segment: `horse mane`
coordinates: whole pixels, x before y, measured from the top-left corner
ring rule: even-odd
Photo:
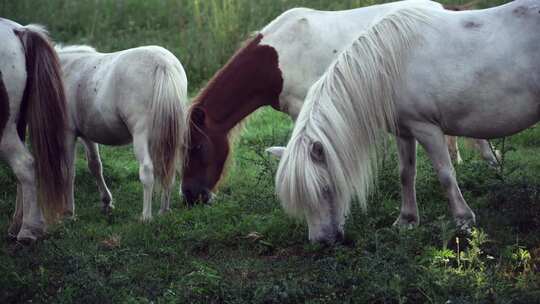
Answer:
[[[56,44],[55,47],[56,52],[63,53],[94,53],[98,51],[94,48],[94,47],[86,45],[68,45]]]
[[[291,215],[302,216],[305,209],[316,211],[321,209],[316,203],[322,201],[325,195],[322,185],[334,185],[336,189],[330,189],[337,195],[336,212],[348,214],[351,199],[355,194],[365,211],[367,198],[374,183],[374,176],[377,171],[376,153],[382,139],[383,130],[391,132],[396,131],[396,120],[394,100],[395,92],[395,85],[401,78],[403,62],[410,48],[419,41],[419,29],[421,24],[431,24],[431,17],[421,8],[405,8],[388,14],[379,19],[342,52],[318,81],[310,88],[292,134],[291,138],[283,155],[276,176],[276,190],[285,210]],[[312,161],[310,155],[312,144],[318,140],[324,148],[325,168],[328,174],[321,174],[321,164],[317,164]]]
[[[218,80],[223,77],[224,73],[229,69],[231,65],[237,61],[239,57],[243,55],[246,50],[251,46],[255,44],[259,44],[263,37],[261,33],[251,33],[248,38],[241,43],[241,45],[233,55],[227,62],[223,67],[221,67],[200,91],[198,95],[193,99],[192,104],[190,108],[190,114],[192,109],[202,104],[209,92],[215,85]]]

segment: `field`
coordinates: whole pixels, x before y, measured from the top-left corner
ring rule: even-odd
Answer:
[[[349,244],[332,248],[308,244],[306,224],[286,216],[274,194],[273,178],[278,162],[264,154],[265,147],[285,144],[293,125],[287,116],[270,109],[262,109],[251,116],[235,148],[233,163],[213,205],[187,208],[175,189],[172,213],[155,218],[150,224],[138,221],[142,208],[142,187],[138,180],[138,168],[130,147],[101,147],[105,174],[117,207],[109,216],[101,214],[99,197],[95,183],[87,168],[82,149],[78,153],[76,188],[76,219],[51,228],[48,237],[31,246],[22,246],[0,237],[0,303],[297,303],[540,303],[540,136],[540,129],[532,128],[515,136],[493,142],[503,153],[502,170],[491,169],[476,153],[461,142],[464,163],[456,168],[459,183],[466,199],[477,215],[478,225],[470,237],[459,236],[453,227],[446,200],[424,151],[419,149],[417,188],[421,226],[412,230],[398,230],[391,226],[399,212],[400,192],[396,155],[393,143],[381,161],[378,183],[365,214],[355,205],[345,228]],[[0,0],[0,16],[25,24],[32,22],[47,25],[54,39],[65,44],[90,44],[103,52],[150,44],[162,45],[174,52],[186,67],[192,97],[234,51],[242,40],[288,8],[304,6],[322,9],[341,9],[368,5],[381,1],[363,0],[152,0],[106,0],[84,1],[60,0]],[[0,162],[0,233],[6,233],[13,211],[16,189],[15,178],[5,163]],[[480,7],[492,6],[505,1],[481,1]]]

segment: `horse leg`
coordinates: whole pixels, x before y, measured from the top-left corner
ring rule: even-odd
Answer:
[[[147,135],[143,131],[143,133],[134,135],[134,140],[133,142],[135,155],[139,163],[139,174],[140,180],[143,185],[143,210],[141,219],[144,221],[148,221],[152,219],[152,198],[154,183],[154,179],[153,164],[150,156]]]
[[[34,159],[19,137],[14,133],[5,134],[2,150],[7,152],[6,159],[13,171],[18,181],[18,197],[15,217],[22,216],[22,222],[19,229],[16,218],[13,228],[10,232],[18,230],[17,236],[17,240],[22,241],[34,241],[45,233],[45,221],[41,209],[38,205],[37,200],[37,185],[34,166]]]
[[[497,156],[500,156],[498,150],[492,150],[491,146],[489,142],[489,141],[482,139],[468,139],[468,140],[473,146],[476,149],[480,152],[481,156],[489,165],[494,167],[498,166],[498,163]]]
[[[22,208],[23,200],[22,188],[21,183],[17,182],[17,193],[15,211],[13,215],[12,223],[10,225],[8,229],[8,238],[12,239],[16,239],[17,235],[19,232],[21,228],[23,216],[23,206]]]
[[[105,215],[109,213],[114,209],[113,200],[111,193],[104,180],[102,162],[100,157],[99,148],[98,144],[87,139],[82,138],[84,144],[86,149],[86,156],[89,170],[96,180],[100,197],[102,204],[102,211]]]
[[[463,162],[461,157],[460,155],[457,137],[453,136],[446,136],[446,139],[448,147],[448,152],[449,150],[451,160],[457,164],[461,164]]]
[[[170,211],[170,205],[171,189],[174,187],[172,187],[175,183],[175,175],[171,183],[171,187],[168,189],[162,189],[161,204],[159,212],[160,215],[164,214]]]
[[[445,143],[445,137],[441,130],[436,126],[423,124],[418,132],[414,132],[416,138],[425,149],[431,161],[433,166],[436,171],[440,182],[442,186],[446,191],[449,202],[450,209],[454,219],[458,227],[463,230],[468,230],[475,222],[475,215],[464,199],[457,183],[454,172],[449,153]]]
[[[415,188],[416,168],[416,140],[411,137],[403,137],[397,136],[397,142],[399,158],[399,166],[402,191],[402,202],[400,214],[393,225],[396,226],[411,228],[419,224],[419,219]]]
[[[67,204],[66,209],[64,212],[64,216],[68,218],[75,218],[74,188],[75,178],[75,168],[76,146],[76,138],[74,134],[67,134],[65,143],[66,147],[66,160],[68,169],[67,188]]]

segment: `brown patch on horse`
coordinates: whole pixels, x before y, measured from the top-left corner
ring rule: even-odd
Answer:
[[[469,10],[476,6],[482,0],[475,0],[468,3],[460,5],[444,5],[443,3],[443,7],[448,10],[457,11],[462,11]]]
[[[0,142],[1,144],[3,132],[7,124],[7,122],[9,118],[9,99],[8,94],[3,81],[2,73],[0,70]]]
[[[68,164],[66,159],[65,138],[67,126],[67,108],[59,60],[43,29],[33,27],[27,27],[22,29],[15,29],[14,32],[21,41],[25,51],[27,78],[27,82],[23,98],[23,104],[21,116],[24,119],[19,119],[19,134],[24,133],[24,125],[20,122],[28,120],[29,131],[35,162],[36,175],[38,183],[39,198],[48,220],[56,220],[65,210],[67,194],[66,193]]]
[[[189,188],[191,184],[199,192],[203,189],[209,190],[214,188],[222,178],[230,152],[230,143],[232,135],[238,132],[230,132],[243,121],[243,119],[260,107],[268,105],[279,110],[279,97],[283,88],[283,80],[279,66],[278,52],[271,46],[260,44],[264,36],[260,33],[246,42],[243,47],[238,50],[223,68],[219,70],[195,99],[189,111],[190,133],[190,148],[183,179],[183,187]]]
[[[224,123],[231,128],[249,114],[261,106],[269,105],[279,110],[279,96],[283,88],[283,80],[279,66],[277,51],[273,47],[266,45],[259,45],[264,35],[260,34],[246,41],[245,45],[237,51],[224,67],[219,70],[194,100],[192,107],[204,108],[215,122]],[[243,111],[236,115],[237,106],[246,105],[249,112]]]

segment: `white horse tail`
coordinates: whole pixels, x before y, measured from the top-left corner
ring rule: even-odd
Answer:
[[[0,142],[1,144],[3,132],[9,118],[9,98],[3,80],[2,73],[0,70]]]
[[[59,59],[49,40],[47,31],[42,27],[35,25],[30,25],[14,30],[21,41],[25,52],[27,76],[27,81],[21,106],[21,118],[19,118],[19,134],[24,138],[26,120],[28,124],[32,150],[35,160],[36,179],[38,183],[39,199],[49,220],[56,219],[58,215],[64,212],[66,203],[67,167],[65,143],[65,138],[67,126],[67,107]]]
[[[168,190],[172,185],[175,174],[175,170],[181,171],[183,165],[184,151],[187,129],[185,105],[187,105],[187,79],[181,65],[179,69],[173,65],[158,64],[155,71],[154,84],[154,93],[151,107],[150,130],[149,128],[150,151],[151,156],[154,166],[154,173],[163,190]]]

